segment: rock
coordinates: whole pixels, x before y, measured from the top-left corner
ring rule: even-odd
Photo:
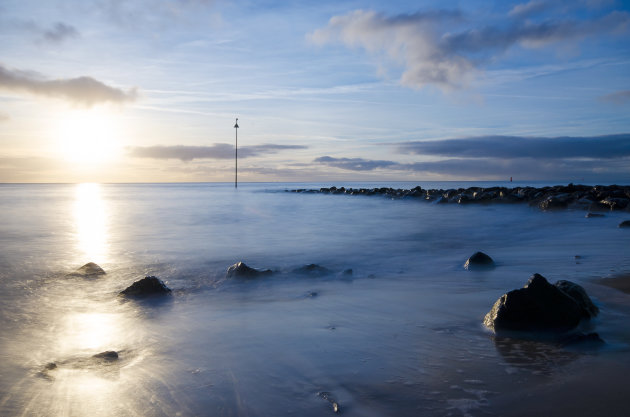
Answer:
[[[575,328],[583,318],[593,316],[587,309],[582,307],[577,300],[557,286],[551,284],[542,275],[534,274],[523,288],[510,291],[499,298],[484,318],[484,324],[495,332],[503,330],[526,331],[549,331],[562,332]]]
[[[568,202],[565,194],[560,195],[548,197],[538,204],[540,209],[544,210],[563,209],[568,207]]]
[[[242,262],[238,262],[228,268],[226,275],[227,278],[244,278],[249,279],[271,274],[273,272],[270,270],[259,270],[252,268],[248,266]]]
[[[111,361],[116,360],[120,357],[116,351],[105,351],[100,353],[99,353],[92,356],[92,358],[105,360],[107,361]]]
[[[618,226],[620,228],[630,228],[630,220],[624,220],[626,221],[622,221]]]
[[[588,218],[598,218],[605,217],[605,215],[600,213],[596,213],[588,212],[585,217]]]
[[[70,275],[89,277],[97,276],[107,274],[100,266],[93,262],[89,262],[78,269]]]
[[[154,276],[148,276],[135,282],[124,290],[118,294],[122,296],[135,297],[141,298],[150,296],[171,294],[171,290],[160,280]]]
[[[316,264],[309,264],[293,270],[293,273],[304,275],[317,277],[330,274],[332,272],[326,268]]]
[[[580,332],[578,333],[572,333],[563,337],[559,341],[560,346],[574,346],[578,345],[581,347],[598,347],[605,344],[604,340],[595,332],[586,334]]]
[[[353,269],[349,268],[345,270],[342,273],[343,276],[352,276],[353,274]]]
[[[573,298],[578,304],[582,310],[583,318],[590,318],[595,316],[599,313],[599,309],[595,305],[587,294],[583,287],[570,281],[560,280],[555,283],[555,286]]]
[[[486,254],[482,252],[477,252],[470,256],[464,265],[464,269],[474,269],[487,268],[491,268],[495,266],[495,264],[492,258]]]

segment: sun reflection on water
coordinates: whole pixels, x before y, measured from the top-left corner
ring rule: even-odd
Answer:
[[[102,196],[101,185],[92,183],[83,183],[76,186],[75,190],[74,215],[74,220],[77,237],[77,247],[83,254],[85,262],[89,261],[98,263],[107,261],[108,253],[108,241],[107,236],[108,228],[107,221],[108,215],[106,205]]]
[[[110,350],[119,343],[118,339],[120,331],[116,323],[117,316],[113,314],[103,313],[75,313],[66,317],[66,331],[63,341],[69,348],[77,350],[89,350],[93,351]]]

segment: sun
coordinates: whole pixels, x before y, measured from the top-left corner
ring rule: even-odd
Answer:
[[[65,160],[74,163],[79,163],[88,165],[101,163],[115,159],[120,152],[119,138],[120,134],[119,124],[115,115],[103,109],[89,108],[91,109],[76,109],[68,111],[59,116],[57,134],[58,151]]]

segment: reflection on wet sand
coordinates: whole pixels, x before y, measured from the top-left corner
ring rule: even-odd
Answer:
[[[544,341],[516,339],[517,338],[495,336],[493,339],[498,352],[508,364],[517,368],[530,371],[535,374],[544,375],[551,375],[561,366],[566,365],[579,358],[580,354],[568,351],[556,345]]]

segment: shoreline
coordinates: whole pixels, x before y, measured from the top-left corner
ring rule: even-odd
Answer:
[[[315,189],[286,189],[285,192],[332,194],[361,195],[369,196],[378,195],[396,199],[401,198],[414,198],[425,201],[437,203],[460,204],[527,203],[531,206],[536,206],[542,210],[576,208],[592,211],[625,211],[630,212],[630,185],[623,186],[617,185],[604,186],[600,185],[594,186],[568,184],[564,186],[533,187],[529,186],[509,188],[505,187],[475,187],[451,189],[424,189],[419,186],[410,189],[378,188],[355,188],[335,187]]]

